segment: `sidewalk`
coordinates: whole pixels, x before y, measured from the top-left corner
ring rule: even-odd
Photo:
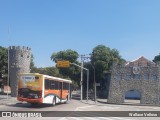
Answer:
[[[7,98],[7,95],[0,95],[0,105],[6,105],[15,104],[19,102],[19,100],[18,102],[16,97],[11,97],[9,94]]]
[[[88,101],[86,100],[80,100],[82,103],[92,105],[101,106],[116,105],[131,106],[147,106],[150,107],[148,106],[152,107],[150,106],[155,107],[160,107],[160,105],[145,104],[140,104],[140,100],[125,100],[125,102],[123,103],[117,104],[113,104],[107,103],[107,99],[100,99],[98,97],[96,102],[93,100],[89,99]]]
[[[107,99],[97,99],[96,103],[94,100],[89,99],[88,101],[86,100],[80,100],[82,103],[92,105],[102,106],[107,105]]]

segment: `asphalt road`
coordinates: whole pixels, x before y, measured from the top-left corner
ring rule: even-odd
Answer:
[[[82,119],[88,120],[92,119],[93,120],[98,120],[96,119],[105,120],[153,120],[151,119],[157,120],[155,119],[159,120],[159,118],[158,117],[152,118],[154,117],[119,117],[122,113],[117,111],[160,111],[160,107],[147,106],[143,106],[125,105],[120,105],[102,104],[92,104],[95,102],[89,101],[91,102],[87,103],[84,101],[75,100],[73,99],[70,103],[66,104],[59,104],[53,107],[54,106],[49,105],[31,106],[32,105],[28,103],[24,103],[20,104],[20,103],[9,105],[0,105],[0,111],[14,111],[19,113],[28,112],[42,112],[43,116],[47,116],[46,117],[40,118],[31,118],[37,120],[43,120],[45,119],[50,120],[48,119],[57,120],[84,120]],[[15,118],[3,118],[1,119],[8,120],[17,120],[22,119],[19,116],[18,119],[15,115]],[[115,111],[117,112],[108,113],[105,111]],[[115,118],[115,114],[119,116]],[[49,116],[57,116],[55,117],[47,117]],[[23,119],[24,120],[29,118],[24,118]],[[101,111],[102,112],[97,112],[97,111]]]
[[[91,100],[90,99],[87,103],[86,100],[81,101],[79,100],[77,95],[76,95],[72,97],[76,98],[70,101],[70,103],[64,104],[58,104],[55,106],[54,107],[50,105],[44,105],[32,106],[31,104],[27,103],[22,103],[18,102],[14,104],[6,105],[0,105],[0,111],[14,111],[14,117],[10,118],[11,117],[4,117],[0,118],[2,120],[18,120],[20,119],[27,120],[29,119],[24,116],[30,114],[31,119],[38,120],[45,120],[43,119],[52,120],[98,120],[96,119],[105,120],[153,120],[159,120],[159,117],[144,117],[146,116],[140,117],[135,117],[137,116],[131,117],[120,117],[124,114],[129,114],[125,112],[124,113],[120,111],[134,111],[134,113],[131,112],[131,114],[135,114],[136,116],[136,110],[138,114],[141,110],[143,115],[147,112],[142,112],[145,111],[151,112],[154,113],[158,113],[155,111],[160,111],[160,107],[156,106],[139,106],[137,103],[137,101],[128,101],[128,103],[124,105],[119,105],[107,104],[104,102],[97,102],[97,104],[95,104],[95,102]],[[36,116],[39,118],[35,118],[29,113],[37,113],[39,116]],[[42,114],[42,116],[46,116],[41,118],[40,117],[41,115],[38,114],[38,113]],[[132,104],[127,104],[131,102]],[[22,113],[20,114],[15,114],[17,113]],[[16,117],[19,115],[20,115],[20,117]],[[96,112],[99,111],[101,112]],[[51,116],[53,117],[48,117]]]

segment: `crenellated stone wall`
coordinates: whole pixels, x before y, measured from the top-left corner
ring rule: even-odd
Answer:
[[[140,92],[141,94],[140,104],[152,104],[157,105],[155,104],[160,104],[159,99],[160,101],[160,65],[153,65],[147,64],[149,65],[145,67],[141,66],[134,67],[131,65],[123,65],[113,64],[111,76],[111,79],[109,89],[108,103],[113,103],[117,104],[124,103],[125,96],[125,92],[129,91],[130,90],[136,90]]]
[[[31,48],[27,47],[14,46],[10,46],[9,49],[9,77],[11,89],[11,95],[12,97],[16,97],[17,95],[18,81],[18,77],[19,73],[26,73],[30,72],[30,68],[31,56]]]

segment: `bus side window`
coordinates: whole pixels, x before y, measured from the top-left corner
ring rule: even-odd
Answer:
[[[63,89],[65,90],[69,90],[69,83],[67,83],[63,82]]]
[[[62,82],[59,82],[59,90],[62,90]]]
[[[67,83],[67,90],[69,90],[69,83]]]
[[[47,79],[45,79],[45,89],[48,90],[50,89],[50,81]]]
[[[55,90],[58,90],[59,88],[59,82],[57,81],[55,81]]]
[[[50,89],[53,90],[55,89],[55,81],[51,80],[50,81]]]
[[[63,81],[63,90],[65,90],[65,83]]]

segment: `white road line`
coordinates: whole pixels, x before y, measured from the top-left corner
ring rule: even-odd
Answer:
[[[67,120],[83,120],[81,118],[77,117],[68,117]]]
[[[104,120],[114,120],[110,117],[100,117],[101,120],[103,119]]]
[[[121,107],[113,107],[103,106],[100,108],[110,110],[116,109],[119,109]]]
[[[112,118],[120,120],[131,120],[133,119],[124,118],[116,117],[112,117]]]
[[[85,117],[85,120],[87,119],[92,120],[114,120],[110,118],[105,117],[107,118],[101,117]]]
[[[83,109],[91,107],[95,107],[97,105],[92,105],[88,106],[78,107],[74,110],[76,111],[80,111],[78,110]]]
[[[59,120],[133,120],[133,119],[129,119],[128,118],[126,119],[126,118],[119,118],[119,117],[65,117]],[[135,120],[135,119],[134,119]]]

